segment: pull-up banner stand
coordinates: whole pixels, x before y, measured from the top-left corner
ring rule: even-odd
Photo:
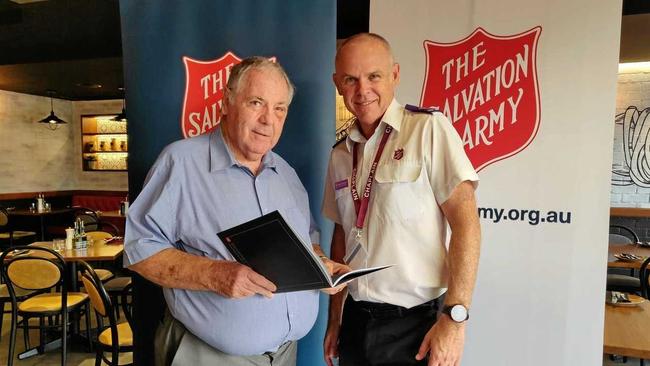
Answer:
[[[273,57],[282,64],[297,88],[279,145],[274,149],[295,168],[309,194],[313,214],[323,229],[320,236],[328,241],[331,235],[319,213],[328,154],[334,139],[334,90],[331,80],[336,40],[336,3],[329,1],[301,2],[297,1],[207,0],[176,2],[122,1],[120,5],[127,106],[129,125],[129,177],[130,199],[134,200],[140,191],[147,172],[163,147],[173,141],[207,132],[219,124],[221,100],[230,69],[243,58],[255,55]],[[137,365],[153,365],[153,336],[164,307],[164,300],[159,289],[136,275],[134,282],[134,323],[135,361]],[[300,341],[298,360],[299,365],[315,365],[322,362],[322,347],[327,303],[322,296],[320,317],[311,333]]]
[[[370,2],[370,30],[387,37],[401,66],[401,83],[398,90],[399,102],[439,108],[452,121],[481,180],[477,193],[483,236],[479,273],[468,329],[463,365],[602,365],[604,301],[609,211],[609,191],[621,15],[621,1],[574,0],[569,2],[521,0],[445,1],[433,0],[383,1]]]

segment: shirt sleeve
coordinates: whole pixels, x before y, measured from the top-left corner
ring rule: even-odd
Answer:
[[[312,214],[310,212],[310,237],[311,243],[316,244],[320,244],[320,231],[318,225],[315,220]]]
[[[449,197],[457,185],[465,181],[469,181],[473,183],[475,189],[477,188],[479,179],[477,174],[466,154],[464,150],[462,142],[457,132],[446,117],[440,113],[435,113],[432,117],[432,140],[431,163],[431,182],[434,194],[439,205],[443,204]]]
[[[332,221],[338,224],[341,224],[341,221],[336,203],[336,199],[335,195],[333,177],[333,154],[331,154],[330,157],[326,179],[325,179],[323,200],[322,205],[322,211],[323,215]]]
[[[171,164],[161,157],[153,166],[140,193],[129,209],[126,220],[124,244],[124,265],[128,267],[145,259],[165,249],[172,248],[177,241],[176,232],[173,216],[176,212],[177,200],[172,199],[177,186],[171,178],[172,174]]]

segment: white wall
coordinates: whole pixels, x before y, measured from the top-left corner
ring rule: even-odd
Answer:
[[[89,101],[73,102],[54,98],[54,113],[68,123],[53,131],[36,122],[50,113],[50,98],[4,91],[0,91],[0,193],[10,193],[67,190],[128,190],[127,172],[82,172],[80,137],[80,116],[84,114],[119,113],[122,106],[121,100],[103,101]]]

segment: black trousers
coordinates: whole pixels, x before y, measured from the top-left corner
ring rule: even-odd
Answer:
[[[380,366],[427,365],[427,359],[416,361],[415,356],[424,337],[436,320],[438,305],[437,299],[409,309],[389,304],[382,304],[362,301],[356,302],[349,295],[345,303],[339,340],[339,366]]]

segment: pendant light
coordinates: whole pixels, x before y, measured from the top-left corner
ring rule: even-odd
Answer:
[[[125,95],[123,95],[123,107],[122,112],[110,120],[114,121],[125,122],[127,121],[127,119],[125,107]],[[123,87],[117,88],[124,93],[124,89]]]
[[[54,91],[48,90],[47,93],[50,97],[51,107],[51,111],[50,115],[38,121],[38,123],[42,123],[47,124],[48,128],[52,130],[56,130],[59,126],[60,125],[68,123],[66,122],[57,116],[55,114],[53,110],[53,97],[52,97],[55,93]]]

